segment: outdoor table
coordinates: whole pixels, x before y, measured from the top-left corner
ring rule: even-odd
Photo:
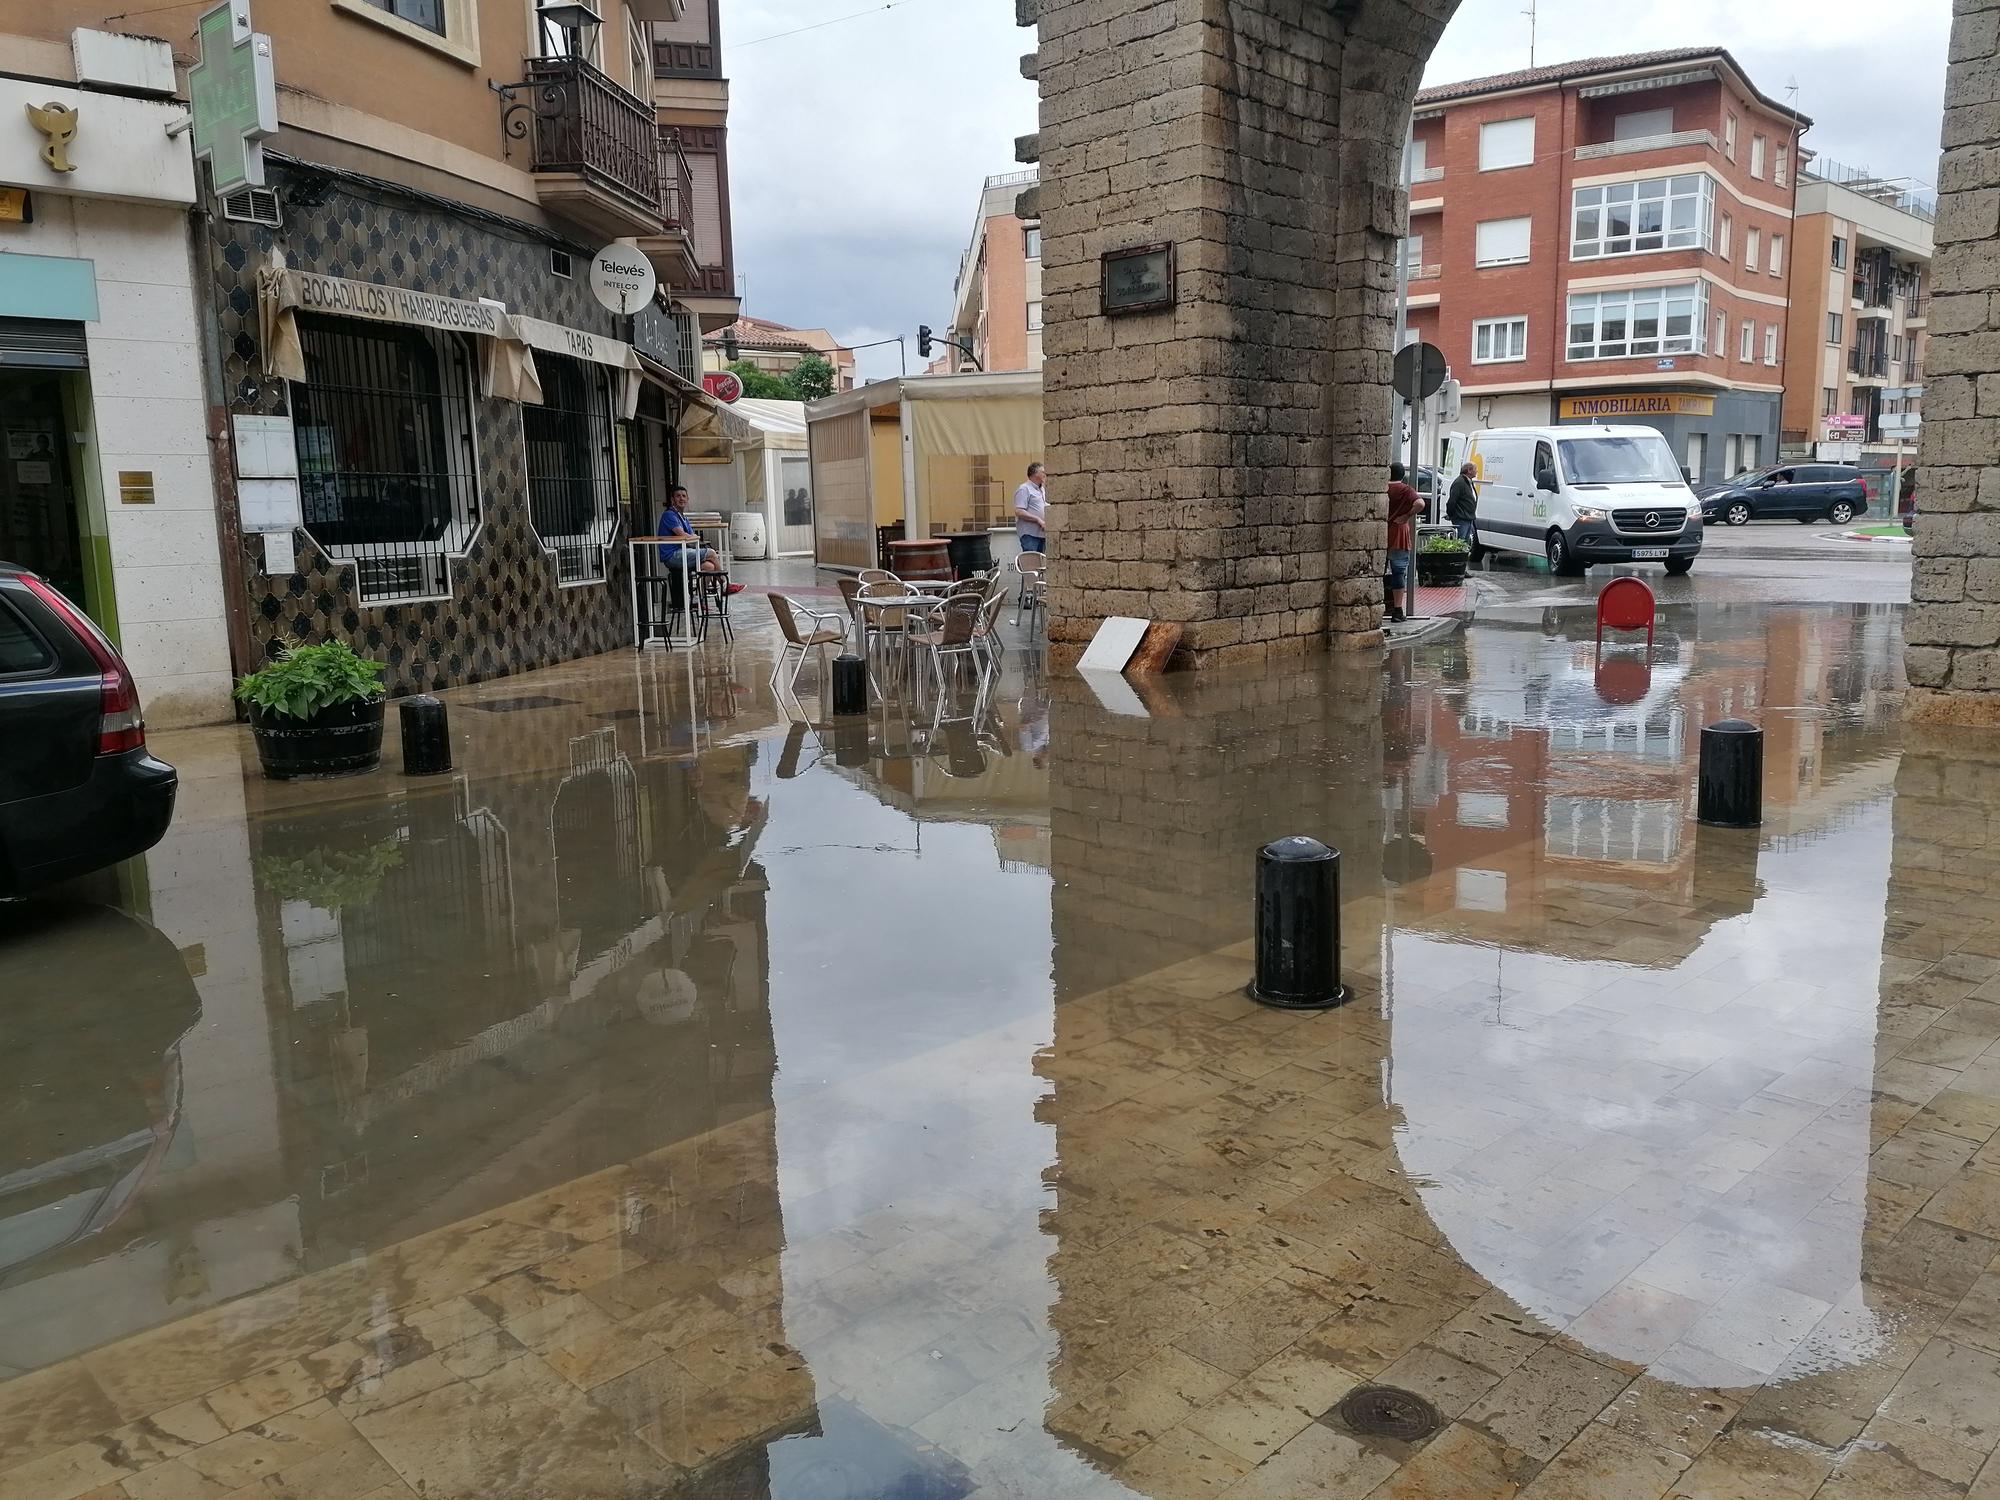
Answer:
[[[876,688],[878,696],[882,696],[880,685],[875,683],[870,646],[870,612],[903,609],[907,611],[927,610],[937,603],[936,596],[914,591],[898,595],[854,599],[860,623],[862,657],[870,666],[871,685]],[[878,630],[884,628],[878,625],[871,628]]]

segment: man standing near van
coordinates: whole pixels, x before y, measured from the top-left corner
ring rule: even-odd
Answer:
[[[1448,492],[1446,518],[1454,526],[1457,537],[1469,546],[1476,545],[1476,520],[1477,498],[1475,483],[1476,467],[1470,461],[1462,465]]]
[[[1047,553],[1046,525],[1045,469],[1041,462],[1029,464],[1026,480],[1017,490],[1013,500],[1020,550],[1024,552]]]
[[[1411,586],[1410,572],[1414,547],[1414,521],[1423,504],[1418,492],[1405,481],[1405,469],[1401,463],[1392,463],[1389,469],[1387,531],[1387,552],[1390,583],[1391,620],[1396,623],[1405,620],[1414,607],[1414,592]]]

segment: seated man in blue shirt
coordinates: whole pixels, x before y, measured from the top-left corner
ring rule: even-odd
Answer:
[[[661,560],[675,569],[681,567],[683,547],[689,551],[698,570],[704,572],[719,572],[718,558],[714,549],[703,546],[684,514],[689,491],[677,486],[671,491],[667,507],[660,515],[655,534],[668,539],[658,549]],[[733,595],[743,591],[744,585],[732,582],[726,591]]]

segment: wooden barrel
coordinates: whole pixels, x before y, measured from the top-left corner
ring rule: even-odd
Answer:
[[[888,544],[890,567],[899,577],[909,581],[950,581],[953,577],[948,543],[942,539],[893,541]]]

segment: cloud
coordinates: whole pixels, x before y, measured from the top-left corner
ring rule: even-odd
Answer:
[[[731,82],[731,171],[737,265],[748,281],[747,310],[793,324],[828,327],[849,343],[904,333],[914,371],[916,326],[948,324],[953,283],[986,175],[1014,170],[1014,138],[1037,129],[1036,88],[1019,76],[1019,57],[1033,46],[1033,32],[1016,28],[1007,0],[897,0],[871,11],[865,0],[734,0],[723,8],[724,60]],[[1823,157],[1928,184],[1935,177],[1950,7],[1919,2],[1887,15],[1861,0],[1770,0],[1748,7],[1735,0],[1681,0],[1672,6],[1620,8],[1608,41],[1604,7],[1592,0],[1540,0],[1536,39],[1538,61],[1710,43],[1727,47],[1764,93],[1783,100],[1796,81],[1798,107],[1816,121],[1804,144]],[[1528,64],[1527,0],[1464,0],[1432,60],[1426,81],[1443,82]],[[864,377],[895,374],[897,350],[860,354]],[[835,24],[771,40],[759,39],[829,20]]]

